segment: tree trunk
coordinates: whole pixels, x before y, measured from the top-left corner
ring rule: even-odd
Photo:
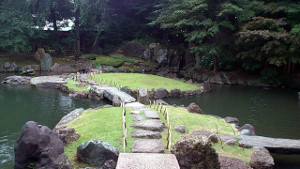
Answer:
[[[79,23],[80,11],[80,7],[78,6],[75,13],[75,21],[76,37],[76,52],[80,52],[80,27]]]
[[[218,56],[214,56],[214,68],[213,72],[216,73],[218,70]]]
[[[57,24],[56,16],[54,6],[54,0],[52,0],[50,5],[51,19],[53,23],[54,31],[57,32],[58,31]]]

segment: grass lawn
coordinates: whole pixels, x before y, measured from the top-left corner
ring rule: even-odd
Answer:
[[[97,78],[101,78],[107,80],[107,82],[113,81],[118,83],[123,86],[127,86],[132,89],[132,90],[137,89],[140,87],[147,87],[149,91],[153,88],[156,89],[161,88],[165,88],[169,91],[173,89],[179,89],[183,91],[201,89],[198,85],[186,83],[178,80],[163,77],[154,75],[147,74],[133,73],[104,73],[102,74],[96,74],[95,77]]]
[[[214,117],[210,116],[197,114],[193,113],[189,113],[185,108],[181,107],[177,107],[167,106],[168,109],[171,127],[172,141],[172,148],[176,142],[181,136],[181,134],[175,131],[174,127],[178,125],[183,125],[186,127],[187,133],[191,133],[195,130],[204,130],[209,131],[213,133],[220,134],[224,134],[231,135],[238,134],[238,130],[236,130],[233,124],[226,123],[224,119],[218,119]],[[222,147],[223,143],[220,142],[216,144],[212,144],[215,149],[219,155],[238,158],[245,162],[249,164],[250,160],[252,149],[244,149],[238,146],[237,144],[233,146],[228,146],[226,145]],[[165,146],[167,143],[167,129],[162,133],[163,137],[163,142]],[[161,112],[160,116],[161,120],[166,124],[167,124],[166,120]]]
[[[76,168],[85,167],[89,165],[76,162],[76,155],[77,147],[82,143],[92,139],[96,139],[109,142],[111,144],[121,151],[123,151],[123,144],[122,113],[122,108],[118,107],[113,107],[109,108],[104,108],[96,110],[86,110],[79,118],[72,122],[67,124],[67,127],[74,128],[80,134],[80,139],[73,143],[65,147],[65,152],[69,159],[72,161]],[[217,125],[219,134],[225,134],[234,135],[232,129],[234,126],[225,122],[224,119],[218,119],[210,116],[195,114],[187,112],[185,108],[168,106],[170,121],[172,128],[172,147],[181,136],[182,135],[174,130],[174,126],[179,125],[185,125],[188,133],[190,133],[194,130],[200,130],[204,125],[206,130],[216,133],[217,131],[216,125]],[[241,149],[238,145],[232,146],[226,146],[222,147],[222,143],[212,144],[212,145],[220,155],[238,158],[249,164],[250,157],[252,150],[250,149]],[[128,127],[134,123],[131,117],[129,108],[127,110],[126,120],[127,130],[127,143],[126,152],[131,152],[130,149],[135,139],[131,138],[130,133],[135,129]],[[167,145],[167,129],[162,134],[163,136],[162,141],[164,145]],[[160,114],[161,120],[166,124],[167,124],[161,112]],[[165,153],[170,153],[166,148]]]
[[[80,139],[64,148],[66,154],[76,167],[86,167],[86,164],[82,164],[76,163],[76,157],[77,147],[82,143],[88,141],[92,139],[96,139],[109,142],[111,144],[121,151],[123,150],[123,139],[122,116],[122,108],[118,107],[114,107],[110,108],[104,108],[96,110],[88,110],[83,113],[79,118],[72,122],[66,125],[69,127],[77,129],[75,130],[80,134]],[[130,133],[134,130],[128,126],[134,122],[131,118],[129,112],[126,116],[127,130],[127,136],[128,134],[127,141],[128,145],[125,152],[130,152],[131,145],[133,144],[133,140],[130,136]]]
[[[91,85],[88,85],[84,87],[78,87],[77,88],[76,83],[79,83],[73,80],[69,80],[68,79],[67,84],[64,85],[67,86],[69,90],[73,91],[77,91],[86,92],[87,94],[88,91],[88,87]]]

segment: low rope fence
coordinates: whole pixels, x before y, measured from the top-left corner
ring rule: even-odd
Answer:
[[[167,140],[167,144],[166,148],[170,151],[171,151],[171,142],[172,144],[171,139],[172,138],[171,127],[172,127],[170,123],[169,115],[167,107],[161,103],[159,103],[156,101],[151,101],[150,99],[150,108],[152,108],[156,110],[160,113],[162,113],[164,117],[167,122],[168,131]]]
[[[127,140],[127,134],[126,119],[126,114],[125,103],[123,102],[121,103],[122,111],[122,119],[123,135],[123,150],[124,154],[126,152]]]
[[[110,85],[114,87],[118,88],[118,90],[121,90],[122,86],[118,83],[111,80],[109,81],[100,77],[97,78],[93,73],[90,73],[91,80],[92,80],[97,83],[105,85],[106,83],[106,85]]]

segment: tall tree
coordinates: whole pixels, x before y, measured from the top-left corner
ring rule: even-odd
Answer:
[[[30,38],[34,35],[32,27],[32,19],[30,11],[29,4],[26,0],[6,0],[1,2],[0,11],[0,50],[4,51],[8,51],[14,53],[24,52],[28,51],[31,47],[29,42]]]
[[[214,58],[214,72],[218,71],[218,58],[221,54],[223,50],[227,50],[230,45],[230,40],[231,36],[241,23],[251,18],[255,13],[252,8],[253,8],[256,1],[253,2],[248,0],[227,0],[223,1],[217,0],[166,0],[161,3],[161,8],[157,11],[160,14],[152,24],[160,24],[161,28],[168,28],[175,31],[179,34],[183,34],[187,42],[195,44],[195,47],[191,48],[193,52],[199,52],[206,56]]]

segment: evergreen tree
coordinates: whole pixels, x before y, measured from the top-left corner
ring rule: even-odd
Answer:
[[[255,15],[255,6],[260,4],[258,2],[246,0],[228,0],[224,1],[216,0],[165,0],[160,5],[160,9],[156,12],[160,14],[151,24],[159,24],[161,28],[167,28],[172,29],[178,33],[183,34],[187,42],[195,44],[195,47],[191,48],[193,52],[201,52],[205,56],[214,58],[214,72],[218,71],[218,57],[221,56],[223,50],[227,50],[230,46],[230,39],[234,31],[235,31],[239,28],[240,24],[248,20]]]

